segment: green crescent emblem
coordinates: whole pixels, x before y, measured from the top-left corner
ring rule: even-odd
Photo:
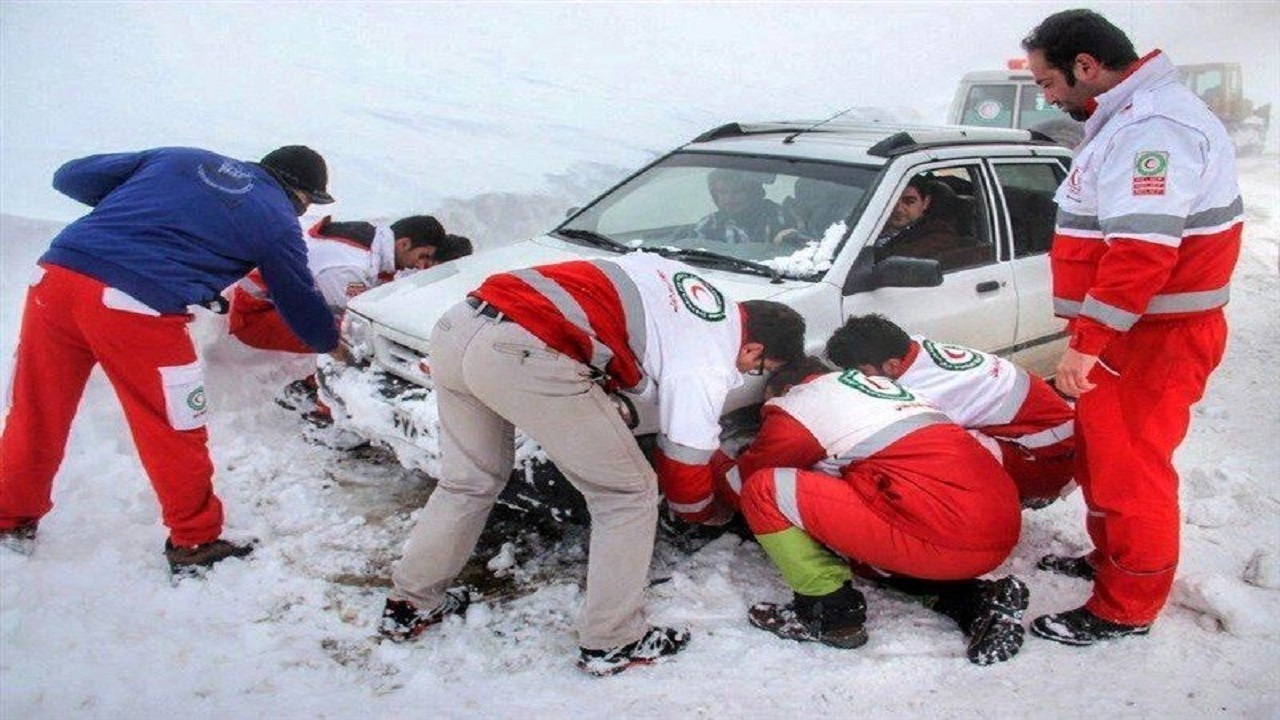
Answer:
[[[708,322],[717,322],[726,319],[726,305],[723,295],[713,286],[694,274],[682,271],[675,274],[672,279],[676,292],[687,309],[696,316]]]
[[[867,376],[856,370],[849,370],[841,374],[838,379],[841,384],[870,396],[881,399],[904,401],[911,401],[915,399],[914,395],[888,378]]]

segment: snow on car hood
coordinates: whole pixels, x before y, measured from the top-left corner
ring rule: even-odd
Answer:
[[[349,302],[348,310],[373,321],[381,331],[394,335],[397,341],[425,352],[425,343],[438,318],[492,274],[532,266],[575,260],[618,257],[616,254],[571,243],[546,235],[501,248],[481,252],[425,270],[412,273],[363,293]],[[784,279],[780,284],[763,277],[698,267],[699,273],[711,279],[717,287],[735,300],[766,299],[810,282]]]

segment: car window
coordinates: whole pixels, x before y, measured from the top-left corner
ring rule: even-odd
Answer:
[[[1056,107],[1046,102],[1042,90],[1034,84],[1025,84],[1020,86],[1019,120],[1016,127],[1024,129],[1031,129],[1040,127],[1046,124],[1065,120],[1069,117]]]
[[[984,84],[972,86],[969,90],[959,124],[994,127],[1012,127],[1016,86],[1009,84]]]
[[[620,185],[556,230],[569,237],[589,232],[632,247],[673,248],[707,250],[734,258],[766,264],[785,274],[798,276],[813,275],[817,264],[795,262],[798,255],[814,256],[829,230],[852,226],[860,214],[867,191],[881,174],[881,168],[826,163],[777,158],[687,152],[673,154]]]
[[[996,256],[987,204],[977,165],[968,164],[934,168],[910,177],[898,188],[895,203],[877,234],[875,256],[878,263],[893,257],[906,257],[938,260],[944,273],[995,262]]]
[[[1008,213],[1009,229],[1012,236],[1015,257],[1023,257],[1048,252],[1051,243],[1056,214],[1056,205],[1053,199],[1057,188],[1065,177],[1065,172],[1059,163],[1002,163],[994,165]]]

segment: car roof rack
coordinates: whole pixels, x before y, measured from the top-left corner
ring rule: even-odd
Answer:
[[[798,132],[817,134],[836,135],[853,133],[863,135],[869,131],[893,133],[877,140],[873,137],[866,138],[874,141],[867,150],[868,155],[886,158],[929,147],[992,143],[1029,142],[1055,144],[1051,138],[1041,132],[1015,129],[954,126],[916,126],[873,122],[833,122],[816,124],[812,121],[786,121],[753,123],[731,122],[714,128],[695,137],[689,144],[704,143],[729,138],[769,135],[792,135]]]
[[[867,151],[868,155],[887,158],[931,147],[1016,142],[1032,142],[1052,145],[1056,143],[1048,136],[1041,132],[1032,130],[1019,130],[1015,132],[1024,136],[1020,138],[1005,129],[1001,128],[997,134],[983,128],[968,128],[950,127],[945,129],[918,131],[902,131],[889,136],[871,146]]]

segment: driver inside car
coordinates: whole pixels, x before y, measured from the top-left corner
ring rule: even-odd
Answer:
[[[763,178],[759,174],[722,168],[712,171],[708,176],[708,189],[717,210],[701,219],[695,227],[696,237],[732,244],[769,242],[778,244],[796,235],[797,222],[791,211],[766,197]]]

